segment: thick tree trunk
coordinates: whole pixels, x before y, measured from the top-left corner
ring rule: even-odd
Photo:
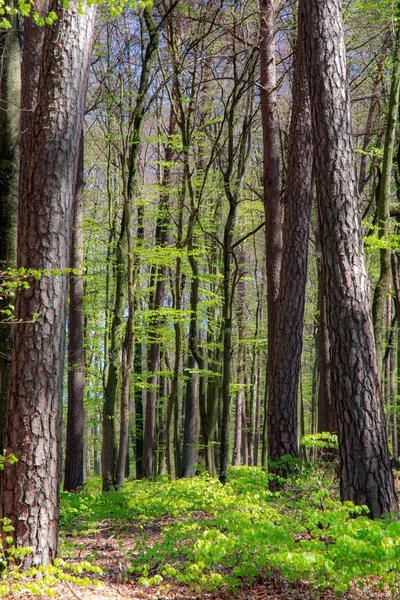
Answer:
[[[31,148],[24,148],[24,155],[30,159],[20,176],[18,247],[18,266],[42,271],[41,279],[31,279],[29,289],[17,293],[16,316],[21,322],[15,329],[12,362],[12,382],[7,410],[6,453],[14,453],[19,461],[14,465],[6,465],[2,480],[2,517],[10,518],[14,527],[15,542],[18,547],[32,546],[33,552],[23,561],[28,565],[46,563],[55,558],[57,547],[61,451],[60,439],[61,407],[66,312],[67,278],[63,271],[70,266],[71,232],[80,136],[82,125],[95,12],[94,7],[86,7],[84,15],[78,15],[78,2],[72,1],[70,9],[61,9],[55,2],[53,7],[59,18],[52,27],[45,28],[38,91],[32,122]],[[44,271],[59,270],[62,274],[48,274]]]
[[[269,459],[275,462],[285,455],[298,457],[298,415],[297,411],[299,380],[303,339],[303,322],[307,273],[308,245],[311,199],[311,182],[313,158],[311,132],[311,119],[306,59],[305,39],[307,34],[303,11],[299,9],[298,20],[298,36],[296,52],[292,112],[289,134],[289,143],[283,231],[283,249],[280,273],[279,315],[275,315],[275,337],[271,341],[269,330],[268,344],[274,343],[275,362],[269,372],[268,417],[268,439]]]
[[[364,257],[355,168],[346,67],[346,60],[340,0],[307,0],[303,9],[307,15],[309,65],[314,144],[319,149],[316,153],[316,178],[322,252],[322,268],[326,298],[332,362],[332,394],[335,399],[339,428],[341,498],[359,505],[368,505],[372,518],[379,518],[382,514],[398,510],[387,442],[385,422],[380,389],[379,373],[376,358],[370,304],[370,292]]]
[[[83,135],[82,133],[80,146],[73,219],[71,258],[70,266],[73,271],[70,275],[68,338],[68,399],[66,445],[64,487],[65,491],[75,491],[83,485],[84,479],[83,469],[84,453],[84,407],[83,403],[85,382],[84,331],[84,316],[83,312],[84,282],[82,271],[84,259],[83,219],[84,215],[84,186]]]

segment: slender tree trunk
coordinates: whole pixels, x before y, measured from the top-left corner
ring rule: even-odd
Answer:
[[[141,480],[142,476],[143,442],[144,442],[144,425],[143,402],[143,345],[141,340],[136,342],[135,347],[134,363],[135,381],[135,390],[134,394],[135,402],[135,448],[136,470],[136,478]],[[144,238],[144,219],[143,208],[141,205],[138,210],[137,245],[139,249],[142,246]],[[136,299],[136,311],[138,302]]]
[[[126,206],[124,206],[121,227],[116,250],[116,276],[115,299],[111,325],[111,330],[108,359],[107,378],[104,395],[102,422],[102,449],[101,454],[102,476],[102,490],[107,493],[115,483],[116,452],[115,431],[115,411],[117,394],[119,382],[120,360],[123,339],[122,334],[124,322],[124,316],[126,289],[126,273],[125,268],[127,253],[126,230]]]
[[[145,51],[135,111],[130,161],[136,163],[138,156],[138,150],[143,121],[147,108],[145,103],[151,82],[150,76],[155,60],[159,44],[159,32],[154,19],[152,8],[146,7],[143,12],[144,19],[149,37],[148,43]],[[154,376],[152,376],[146,404],[146,414],[143,443],[142,475],[147,478],[153,474],[154,436],[155,422],[155,400],[156,396]],[[162,305],[165,283],[164,272],[161,267],[157,282],[157,286],[154,303],[154,310],[158,310]],[[151,343],[149,355],[149,368],[153,374],[158,369],[159,359],[159,348],[156,340]],[[136,191],[136,177],[131,173],[128,189],[131,202]]]
[[[231,398],[230,388],[231,380],[232,326],[232,316],[231,295],[232,291],[231,282],[231,250],[234,228],[236,220],[237,204],[235,200],[231,195],[229,205],[229,211],[224,230],[223,255],[223,312],[222,316],[223,326],[223,359],[222,382],[222,411],[221,432],[220,461],[219,478],[222,483],[226,483],[229,457],[230,412]]]
[[[12,26],[12,30],[4,31],[0,34],[1,71],[0,92],[0,271],[16,265],[18,194],[19,145],[20,131],[20,99],[21,77],[20,69],[21,51],[18,33],[16,16],[9,17]],[[12,326],[2,322],[0,340],[0,454],[4,448],[5,419],[6,401],[10,379]],[[0,321],[4,318],[1,310],[5,310],[10,302],[10,298],[0,298]]]
[[[392,446],[392,454],[396,459],[398,455],[397,433],[396,429],[397,425],[397,416],[396,412],[397,408],[397,400],[396,396],[397,388],[397,373],[396,369],[397,359],[398,333],[398,326],[396,323],[396,329],[393,333],[393,337],[392,348],[390,354],[390,380],[389,384],[390,392],[388,416],[389,426],[389,437],[391,438]]]
[[[174,408],[178,401],[179,381],[181,358],[181,326],[180,319],[176,318],[174,322],[175,346],[175,354],[173,375],[170,394],[168,399],[166,421],[166,459],[168,476],[172,479],[172,464],[173,448],[171,434],[172,419]],[[174,308],[177,312],[181,310],[181,259],[179,255],[176,262],[175,281]],[[179,244],[182,232],[182,211],[180,211],[177,243]]]
[[[398,20],[400,15],[400,2],[396,9],[396,35],[393,68],[391,82],[384,148],[384,152],[377,210],[378,224],[378,240],[388,241],[390,213],[391,184],[394,152],[395,148],[397,123],[399,108],[400,82],[400,25]],[[383,347],[385,327],[385,312],[387,296],[389,292],[391,275],[390,256],[390,250],[386,247],[382,247],[379,252],[380,258],[380,275],[375,289],[372,308],[372,312],[378,368],[380,372],[382,368]]]
[[[62,270],[60,275],[43,273],[40,279],[31,280],[29,289],[20,291],[17,296],[16,317],[21,321],[15,329],[12,362],[12,381],[7,409],[6,432],[6,454],[14,453],[19,461],[13,465],[6,464],[2,480],[2,517],[10,518],[14,527],[15,544],[19,547],[31,546],[34,551],[23,560],[27,566],[49,562],[55,558],[57,548],[61,454],[61,404],[66,314],[67,278],[63,271],[69,267],[73,209],[80,138],[82,126],[88,71],[90,61],[95,11],[94,7],[86,7],[84,16],[79,14],[77,2],[72,1],[70,9],[62,9],[55,2],[51,8],[57,12],[58,19],[52,27],[45,28],[36,107],[32,117],[30,146],[22,154],[30,159],[20,174],[19,190],[18,267],[42,270]]]
[[[374,121],[375,110],[378,105],[380,94],[380,89],[382,85],[383,65],[383,61],[386,54],[384,51],[382,57],[378,65],[378,71],[374,83],[371,96],[367,119],[363,141],[358,182],[358,191],[360,198],[368,181],[368,177],[366,172],[368,156],[368,148],[372,138]]]
[[[244,410],[244,372],[245,368],[244,355],[244,340],[245,336],[244,317],[244,308],[246,289],[246,285],[244,279],[246,273],[245,269],[246,259],[244,249],[240,247],[237,258],[239,264],[237,276],[238,277],[237,290],[237,303],[236,318],[238,326],[238,353],[237,378],[238,390],[236,396],[235,419],[234,444],[232,464],[237,467],[241,462],[242,438],[242,428],[247,424],[243,422]]]
[[[282,215],[280,189],[280,143],[277,104],[275,56],[275,12],[273,0],[260,0],[260,94],[263,137],[263,153],[264,205],[265,214],[267,295],[268,299],[267,310],[268,334],[267,385],[273,385],[273,375],[274,355],[277,347],[277,340],[279,316],[279,297],[280,275],[282,252]],[[273,454],[281,453],[275,441],[271,440]],[[266,461],[267,449],[262,452]]]
[[[185,417],[185,423],[183,439],[182,458],[182,477],[194,477],[196,464],[196,450],[195,446],[196,442],[196,421],[197,405],[196,401],[197,395],[197,375],[192,372],[197,368],[197,364],[192,354],[193,353],[189,353],[187,366],[188,372],[186,388]]]
[[[64,485],[65,491],[75,491],[83,485],[84,437],[84,406],[83,402],[85,382],[84,331],[83,301],[84,297],[84,280],[82,272],[84,257],[83,221],[84,213],[84,166],[83,133],[80,142],[79,161],[77,175],[73,221],[71,257],[71,266],[72,272],[69,279],[70,289],[69,293],[68,350],[68,402]]]
[[[328,326],[330,337],[332,364],[332,394],[335,399],[339,428],[340,474],[341,497],[343,501],[350,500],[359,505],[368,505],[372,518],[379,518],[382,514],[398,510],[387,442],[385,422],[380,389],[379,372],[375,353],[368,280],[365,264],[356,180],[355,163],[351,126],[341,0],[308,0],[303,7],[307,17],[308,37],[308,52],[314,143],[318,150],[315,155],[316,177],[322,252],[322,268],[327,307]]]
[[[400,379],[398,378],[398,374],[400,367],[400,336],[399,325],[398,323],[397,340],[397,350],[396,354],[397,370],[395,368],[394,372],[393,391],[394,392],[393,399],[392,429],[392,443],[393,455],[397,460],[399,457],[398,432],[398,422],[397,413],[399,405],[398,399],[400,394]]]
[[[99,477],[101,473],[101,466],[99,453],[98,446],[98,441],[100,430],[98,423],[96,423],[93,429],[94,444],[93,449],[93,473],[95,477]]]
[[[261,406],[262,384],[262,371],[261,356],[259,350],[257,353],[257,367],[256,390],[256,402],[255,411],[254,434],[253,463],[254,466],[258,466],[259,458],[260,427],[261,425]]]
[[[319,373],[318,408],[318,432],[326,432],[337,433],[338,429],[336,414],[336,409],[334,405],[331,390],[331,367],[330,344],[328,331],[327,314],[327,306],[320,257],[318,257],[317,262],[318,286],[319,332],[319,361],[318,359]],[[320,251],[320,239],[318,232],[317,237],[317,250]]]

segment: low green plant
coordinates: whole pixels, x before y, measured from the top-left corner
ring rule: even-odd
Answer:
[[[174,581],[194,588],[198,591],[224,587],[234,591],[245,581],[253,581],[274,571],[292,581],[301,580],[312,581],[318,591],[329,587],[339,595],[354,584],[362,586],[372,583],[390,589],[396,599],[400,591],[400,523],[389,518],[372,521],[367,516],[368,509],[339,501],[334,469],[327,465],[298,465],[279,492],[273,493],[269,490],[269,475],[260,468],[242,467],[230,469],[227,484],[222,485],[206,473],[194,479],[147,481],[127,481],[123,493],[102,494],[90,483],[89,492],[75,495],[63,494],[62,524],[72,532],[94,531],[100,522],[121,532],[122,541],[125,527],[137,542],[134,549],[125,552],[125,560],[129,565],[125,578],[133,577],[142,585],[164,586]]]

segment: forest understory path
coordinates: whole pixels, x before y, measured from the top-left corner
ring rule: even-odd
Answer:
[[[119,531],[105,521],[98,532],[88,535],[74,535],[74,555],[67,559],[66,563],[77,563],[96,554],[95,564],[104,570],[104,575],[95,577],[102,586],[94,585],[84,587],[68,582],[58,584],[54,598],[61,600],[270,600],[337,600],[338,596],[331,590],[316,590],[311,581],[290,582],[276,573],[271,573],[269,577],[262,576],[250,584],[244,582],[241,588],[235,592],[221,588],[211,591],[200,591],[170,580],[165,586],[145,586],[138,583],[138,577],[127,573],[128,566],[127,553],[130,549],[134,553],[138,531],[134,528]],[[378,582],[371,579],[362,589],[356,585],[339,597],[343,600],[391,600],[396,597],[388,591],[383,591],[378,588]],[[174,517],[166,517],[146,528],[147,542],[153,544],[160,539],[160,531],[167,521],[171,523],[182,519]],[[19,591],[10,596],[8,600],[43,600],[49,596],[38,596],[25,591]]]

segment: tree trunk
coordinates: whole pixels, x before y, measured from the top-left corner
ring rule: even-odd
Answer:
[[[70,287],[68,333],[68,402],[64,485],[65,491],[76,491],[83,485],[84,479],[83,469],[84,453],[84,406],[83,402],[85,382],[84,331],[84,316],[83,312],[84,282],[82,271],[84,259],[83,219],[84,215],[84,165],[83,134],[81,136],[73,218],[71,258],[71,266],[72,272],[69,279]]]
[[[18,246],[18,267],[39,269],[43,273],[39,279],[31,278],[29,289],[18,292],[16,304],[16,317],[21,321],[15,328],[12,361],[12,382],[7,409],[6,440],[6,454],[16,454],[18,461],[15,465],[6,464],[2,480],[2,517],[10,518],[14,527],[15,544],[19,547],[31,546],[34,551],[23,560],[27,566],[49,562],[55,558],[57,548],[61,454],[61,404],[66,314],[67,278],[63,271],[70,266],[70,244],[80,137],[82,125],[95,12],[94,7],[86,7],[84,15],[78,14],[78,2],[72,1],[70,10],[61,8],[56,3],[52,6],[59,18],[52,26],[45,28],[36,106],[32,119],[32,134],[29,148],[24,147],[23,155],[30,158],[20,175]]]
[[[278,327],[271,341],[268,329],[268,344],[274,344],[275,362],[269,370],[268,419],[268,440],[269,460],[278,461],[285,455],[298,457],[298,398],[299,378],[303,340],[303,322],[307,273],[308,245],[311,199],[311,183],[313,156],[311,133],[311,119],[306,61],[305,39],[307,34],[303,11],[299,10],[298,19],[298,36],[296,52],[292,113],[289,134],[289,142],[284,222],[283,227],[283,249],[280,273],[279,314],[274,316],[274,327]]]
[[[318,359],[319,373],[318,408],[318,432],[326,432],[337,433],[338,429],[336,414],[336,409],[334,405],[331,390],[331,364],[330,347],[327,318],[327,310],[324,285],[320,257],[318,257],[317,262],[318,287],[319,331],[319,361]],[[316,237],[317,241],[316,245],[319,252],[320,250],[319,231]]]
[[[196,451],[195,447],[196,441],[196,427],[197,399],[197,383],[198,375],[193,371],[197,368],[197,364],[192,354],[193,353],[189,353],[187,367],[186,401],[185,402],[185,423],[183,439],[182,456],[182,477],[194,477],[196,465]]]
[[[282,252],[282,215],[280,189],[280,143],[277,104],[275,56],[275,12],[273,0],[260,0],[260,34],[261,38],[260,47],[260,95],[263,137],[263,169],[264,191],[264,206],[265,214],[267,295],[268,299],[267,308],[268,336],[267,385],[271,385],[273,381],[272,377],[275,351],[277,347],[277,341],[279,310],[279,297],[280,275]]]
[[[107,380],[105,385],[102,421],[102,445],[101,456],[102,478],[102,490],[107,493],[115,483],[116,453],[115,430],[115,412],[117,393],[119,383],[120,359],[122,348],[122,333],[124,322],[124,316],[126,289],[126,261],[127,255],[126,224],[126,206],[124,206],[122,217],[121,227],[116,250],[116,282],[114,306],[111,324],[111,331],[108,356]]]
[[[131,203],[136,192],[137,173],[136,168],[140,139],[144,117],[148,108],[146,101],[151,81],[151,74],[159,44],[159,30],[155,22],[152,8],[146,7],[143,12],[143,16],[149,37],[148,43],[145,50],[134,115],[130,156],[131,171],[129,176],[128,193]],[[154,378],[150,383],[150,388],[147,396],[146,415],[143,444],[142,475],[148,477],[153,474],[154,431],[155,425],[155,383]],[[164,292],[165,281],[163,281],[163,272],[161,267],[157,282],[157,286],[154,304],[154,310],[158,310],[162,303]],[[151,344],[149,356],[149,369],[153,373],[158,369],[159,359],[159,351],[156,340]]]
[[[237,287],[237,303],[236,318],[238,326],[238,353],[237,378],[238,390],[236,396],[235,418],[234,445],[232,462],[233,466],[239,466],[241,463],[242,437],[242,428],[246,426],[246,422],[243,422],[244,410],[244,372],[245,368],[244,355],[244,340],[245,336],[244,317],[244,313],[246,286],[244,279],[246,273],[245,269],[246,259],[244,248],[239,248],[237,259],[239,264],[237,276],[238,280]]]
[[[396,136],[397,123],[399,108],[400,82],[400,25],[398,21],[400,14],[400,2],[396,9],[396,35],[392,76],[388,110],[388,117],[385,136],[384,151],[377,209],[378,224],[378,239],[388,243],[390,212],[391,183]],[[389,292],[391,276],[390,249],[384,246],[379,250],[380,262],[380,275],[375,289],[372,308],[372,312],[376,349],[378,369],[380,373],[382,368],[383,347],[385,331],[385,312],[387,297]]]
[[[388,448],[380,388],[379,374],[374,345],[368,278],[365,265],[356,178],[350,115],[350,103],[347,80],[341,0],[308,0],[303,7],[307,17],[309,67],[314,143],[316,149],[316,178],[322,252],[322,269],[327,307],[327,316],[332,358],[332,394],[335,399],[339,426],[340,478],[341,497],[343,501],[349,500],[358,505],[368,505],[372,518],[379,518],[382,514],[398,510]]]
[[[0,271],[16,265],[18,193],[19,140],[20,134],[20,99],[21,77],[20,69],[21,51],[16,17],[11,15],[10,20],[13,29],[0,33],[0,49],[2,66],[0,88]],[[4,443],[6,401],[10,378],[12,326],[2,322],[0,341],[0,453],[4,452]],[[4,319],[2,310],[6,309],[11,300],[7,298],[0,298],[0,320]]]

